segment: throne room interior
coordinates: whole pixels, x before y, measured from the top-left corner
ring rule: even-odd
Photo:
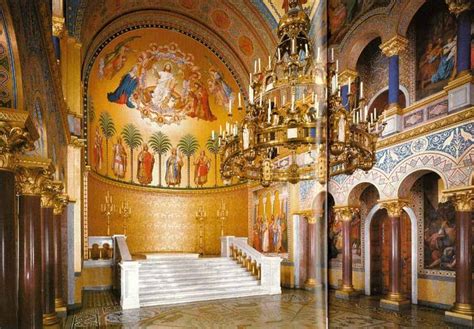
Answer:
[[[474,219],[472,215],[474,188],[474,2],[467,0],[0,0],[0,328],[393,328],[474,328]]]

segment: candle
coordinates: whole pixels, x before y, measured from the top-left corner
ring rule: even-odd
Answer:
[[[267,115],[267,120],[269,124],[271,120],[271,104],[269,103]]]
[[[254,63],[254,72],[256,75],[257,71],[257,60],[255,60]]]
[[[241,100],[241,94],[239,91],[238,96],[238,107],[241,108],[242,107]]]
[[[363,83],[361,80],[360,85],[360,97],[362,100],[363,96]]]
[[[281,60],[281,49],[279,48],[277,49],[278,57],[278,62],[282,61]]]
[[[339,61],[337,59],[336,61],[336,72],[340,71],[339,70],[339,63],[338,65]]]
[[[320,47],[318,47],[317,50],[317,59],[316,60],[318,64],[320,60]]]
[[[259,106],[262,107],[263,99],[263,91],[260,95]]]
[[[348,93],[352,92],[351,91],[351,77],[349,77],[348,80]]]
[[[261,60],[262,59],[258,58],[258,72],[261,72]]]
[[[271,68],[271,63],[272,65],[271,61],[271,57],[269,54],[268,59],[269,64],[268,67],[269,71]]]
[[[275,95],[274,100],[274,105],[276,108],[277,104],[277,98]]]
[[[295,53],[296,51],[296,40],[294,39],[292,39],[292,53]]]
[[[306,57],[310,56],[309,55],[309,48],[307,42],[305,45],[305,49]]]
[[[295,96],[293,93],[291,101],[291,109],[293,112],[295,105]]]
[[[219,135],[222,136],[222,125],[220,125],[220,130],[218,131],[220,131]]]
[[[284,106],[286,102],[286,95],[283,95],[282,98],[282,102]]]
[[[331,60],[329,61],[333,62],[334,60],[334,48],[331,48]]]
[[[232,115],[232,101],[233,100],[229,99],[228,114],[231,115]]]
[[[215,138],[215,132],[216,131],[212,130],[211,134],[211,138],[214,142]]]

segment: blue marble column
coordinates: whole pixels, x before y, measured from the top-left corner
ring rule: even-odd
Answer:
[[[397,54],[389,57],[389,79],[388,100],[389,107],[399,106],[398,105],[399,83],[399,55]]]
[[[349,86],[347,85],[343,85],[339,88],[341,88],[341,98],[342,104],[348,111],[349,107],[349,96],[348,98],[349,90]]]
[[[471,65],[471,16],[469,10],[465,10],[460,13],[457,18],[457,72],[459,76],[459,74],[469,72]]]

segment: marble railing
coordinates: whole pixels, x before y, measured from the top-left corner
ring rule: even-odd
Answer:
[[[114,240],[116,248],[116,256],[114,259],[114,287],[116,282],[116,287],[119,291],[120,295],[120,304],[123,309],[132,309],[140,307],[139,298],[139,271],[140,263],[137,261],[133,261],[126,242],[126,237],[123,235],[115,235]]]
[[[280,273],[280,264],[282,260],[281,258],[277,256],[273,257],[265,256],[248,244],[248,238],[244,237],[224,236],[221,239],[221,256],[224,257],[232,258],[239,264],[240,264],[260,280],[261,287],[265,289],[268,294],[281,294]]]

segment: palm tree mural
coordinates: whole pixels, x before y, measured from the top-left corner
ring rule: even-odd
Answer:
[[[92,123],[94,121],[95,117],[95,108],[94,103],[92,97],[90,97],[89,100],[89,105],[88,114],[89,122]]]
[[[122,130],[121,135],[125,143],[130,149],[131,174],[131,177],[130,182],[133,182],[133,177],[134,173],[133,168],[133,151],[139,147],[142,143],[143,139],[140,132],[137,127],[133,124],[129,123],[130,124],[125,125]]]
[[[102,132],[106,140],[106,176],[108,176],[108,168],[109,170],[108,161],[109,157],[108,156],[108,149],[109,151],[108,144],[109,140],[115,135],[116,131],[114,123],[110,113],[106,112],[102,112],[100,115],[99,120],[99,125]]]
[[[188,170],[188,189],[190,186],[190,170],[191,168],[190,157],[194,155],[199,148],[199,144],[197,138],[190,134],[188,134],[183,137],[179,140],[178,147],[179,151],[183,153],[187,158]]]
[[[217,164],[217,155],[219,151],[218,139],[216,138],[212,139],[212,137],[210,137],[207,142],[206,145],[207,150],[212,154],[214,155],[215,171],[215,186],[217,186],[217,175],[218,171]]]
[[[150,146],[155,153],[158,154],[159,160],[159,166],[158,164],[159,172],[159,187],[163,186],[162,185],[161,183],[162,181],[162,155],[166,153],[170,150],[172,146],[171,141],[168,136],[161,132],[156,132],[150,137],[149,144]]]

